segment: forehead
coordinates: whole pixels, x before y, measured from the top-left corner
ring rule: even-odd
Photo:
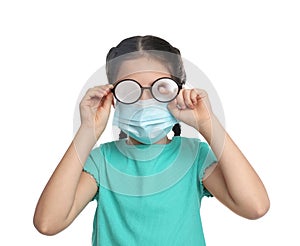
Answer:
[[[135,77],[141,77],[146,75],[148,77],[166,76],[170,77],[170,72],[167,68],[166,65],[159,61],[149,57],[141,57],[136,59],[128,60],[124,61],[120,67],[117,78],[118,78],[118,80],[126,78]]]

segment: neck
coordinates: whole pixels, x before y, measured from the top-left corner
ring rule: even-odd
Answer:
[[[167,136],[165,136],[165,137],[158,141],[152,144],[167,144],[171,142],[170,138],[169,140]],[[144,144],[130,137],[128,137],[127,144],[132,145],[133,145]]]

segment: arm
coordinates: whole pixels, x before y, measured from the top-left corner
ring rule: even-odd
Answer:
[[[83,166],[91,150],[104,130],[106,126],[110,111],[112,100],[112,95],[109,91],[110,85],[90,89],[84,97],[80,105],[81,117],[81,125],[76,135],[51,177],[42,193],[37,205],[34,216],[34,224],[38,231],[47,235],[53,235],[65,229],[71,223],[87,204],[95,195],[98,188],[95,180],[88,174],[82,171]]]
[[[42,234],[53,235],[61,231],[67,227],[94,196],[97,191],[97,183],[86,173],[82,172],[82,165],[79,159],[75,148],[74,141],[73,141],[55,170],[47,184],[38,202],[34,217],[34,225]],[[91,148],[87,148],[85,152],[89,152]],[[83,131],[79,130],[79,134],[83,133]]]
[[[218,156],[218,164],[209,176],[204,178],[203,183],[206,188],[220,201],[226,206],[239,215],[249,219],[256,219],[261,217],[268,211],[270,204],[266,190],[262,182],[257,174],[248,161],[215,117],[212,116],[211,123],[201,127],[201,133],[209,143],[212,149]],[[214,133],[217,133],[216,137],[212,137]],[[211,170],[207,170],[209,174]]]
[[[268,196],[264,186],[260,179],[248,161],[221,125],[212,112],[207,93],[205,91],[197,89],[187,90],[182,90],[177,98],[169,104],[169,109],[176,118],[197,129],[210,145],[218,160],[218,164],[208,168],[206,172],[211,174],[203,180],[204,186],[222,203],[236,213],[246,218],[253,219],[261,217],[268,211],[270,204]],[[181,106],[178,109],[177,105]]]

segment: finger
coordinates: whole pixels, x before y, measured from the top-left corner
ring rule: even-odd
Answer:
[[[172,100],[172,101],[167,104],[169,105],[167,105],[169,110],[173,110],[178,109],[177,105],[178,103],[176,99]]]
[[[108,91],[109,93],[113,87],[113,85],[109,84],[106,85],[96,86],[92,88],[89,89],[88,92],[91,96],[95,96],[92,94],[96,92],[100,92],[104,95],[107,95]]]
[[[88,90],[83,98],[85,100],[90,100],[92,98],[99,97],[100,99],[101,95],[101,94],[98,89],[92,88],[88,89]]]
[[[113,87],[113,85],[111,84],[107,84],[105,85],[99,86],[95,86],[93,89],[103,92],[105,92],[105,94],[109,93]]]
[[[98,98],[99,100],[108,94],[109,91],[103,88],[95,87],[90,89],[89,89],[86,95],[86,99],[91,99]]]
[[[114,86],[112,84],[108,84],[103,87],[103,89],[106,91],[108,92],[106,93],[111,92],[111,90],[112,90]]]
[[[207,110],[211,112],[212,110],[209,99],[208,93],[204,90],[200,89],[196,89],[198,95],[197,96],[197,102],[201,102],[201,104],[205,106]]]
[[[113,102],[113,97],[112,93],[108,93],[108,94],[107,96],[103,98],[103,102],[102,107],[107,110],[110,110],[111,106]]]
[[[108,90],[112,89],[114,86],[111,84],[104,84],[106,85],[101,85],[93,87],[94,88],[96,88]]]
[[[168,103],[167,108],[168,106],[168,109],[175,118],[177,118],[178,115],[180,110],[178,107],[178,103],[177,99],[176,99],[172,100],[172,101]]]
[[[198,100],[200,97],[200,96],[195,89],[192,89],[190,95],[191,103],[192,101],[193,105],[196,105],[198,101]]]
[[[181,90],[177,97],[176,96],[177,106],[181,109],[185,109],[186,107],[183,96],[183,91],[185,90]]]
[[[199,89],[198,92],[199,97],[202,99],[208,98],[208,94],[205,90]]]
[[[186,106],[192,109],[194,108],[193,102],[191,100],[191,90],[184,90],[183,93],[184,103],[185,101]]]

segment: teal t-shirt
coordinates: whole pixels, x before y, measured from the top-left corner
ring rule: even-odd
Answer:
[[[185,245],[194,246],[200,246],[205,244],[200,215],[200,208],[202,196],[212,196],[205,188],[201,181],[206,168],[216,162],[216,158],[208,144],[194,138],[174,137],[169,144],[137,145],[128,145],[125,139],[103,144],[92,150],[83,169],[94,177],[98,186],[98,191],[93,200],[97,200],[97,207],[94,218],[92,241],[93,246],[118,246],[154,246],[158,245],[169,246],[181,246]]]

